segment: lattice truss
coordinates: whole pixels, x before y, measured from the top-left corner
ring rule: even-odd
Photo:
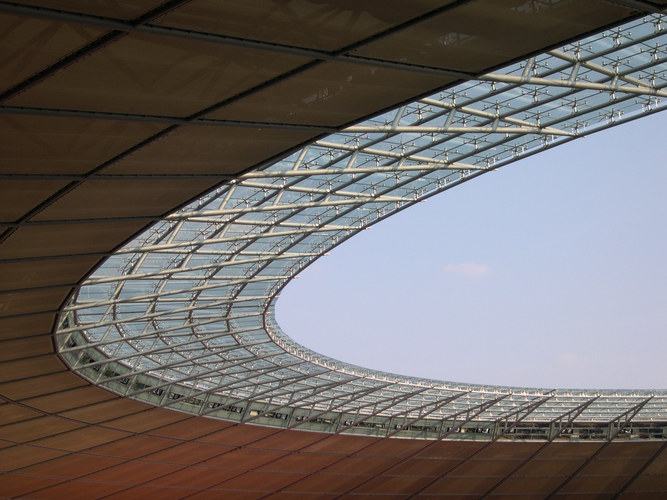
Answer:
[[[529,423],[540,438],[562,436],[572,424],[605,423],[606,439],[622,434],[631,422],[660,422],[667,427],[667,391],[569,391],[467,385],[393,375],[352,366],[315,353],[289,339],[275,322],[273,307],[281,288],[296,274],[333,247],[393,213],[469,179],[570,140],[665,108],[667,73],[667,35],[657,14],[573,43],[440,92],[317,141],[281,161],[239,177],[160,222],[109,258],[79,290],[66,311],[57,339],[61,356],[87,378],[118,393],[159,405],[235,420],[343,432],[439,436],[466,429],[502,437]]]

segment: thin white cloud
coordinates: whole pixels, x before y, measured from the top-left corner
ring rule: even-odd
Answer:
[[[562,352],[556,355],[556,359],[557,363],[564,365],[574,365],[579,364],[583,361],[581,357],[577,354],[572,352]]]
[[[455,264],[451,264],[444,266],[444,270],[449,273],[455,274],[466,278],[475,279],[480,279],[485,276],[490,272],[490,267],[484,264],[465,262],[463,263]]]

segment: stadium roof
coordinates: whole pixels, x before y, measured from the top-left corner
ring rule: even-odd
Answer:
[[[499,495],[512,492],[541,497],[577,492],[637,495],[665,491],[664,392],[592,393],[467,386],[376,373],[319,356],[289,341],[272,319],[272,303],[286,280],[322,253],[372,223],[419,200],[519,158],[604,127],[660,110],[665,77],[663,31],[652,2],[445,2],[438,7],[412,2],[389,13],[382,3],[219,3],[203,1],[137,3],[57,2],[58,11],[48,2],[0,3],[6,29],[0,43],[7,58],[2,105],[4,228],[1,238],[3,367],[3,488],[12,496],[51,497],[79,492],[82,496],[228,494],[264,496],[279,490],[296,494]],[[98,385],[166,407],[224,417],[224,422],[137,403],[98,388],[66,369],[54,353],[52,332],[59,316],[63,323],[55,339],[65,360]],[[81,287],[87,274],[117,248],[121,249]],[[149,232],[130,240],[140,229],[157,222]]]

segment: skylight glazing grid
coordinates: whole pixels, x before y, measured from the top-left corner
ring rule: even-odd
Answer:
[[[406,433],[417,419],[441,438],[457,427],[453,422],[494,424],[479,434],[508,435],[504,422],[547,422],[553,431],[555,423],[614,423],[628,415],[642,422],[667,422],[666,391],[575,391],[479,386],[393,375],[353,366],[313,352],[289,339],[277,326],[273,310],[277,296],[289,279],[336,245],[383,218],[478,175],[594,131],[664,109],[667,79],[666,37],[659,16],[651,16],[549,52],[386,113],[321,140],[269,166],[241,176],[157,224],[111,257],[78,291],[56,336],[61,355],[87,378],[124,395],[198,413],[298,428],[319,423],[334,432]]]

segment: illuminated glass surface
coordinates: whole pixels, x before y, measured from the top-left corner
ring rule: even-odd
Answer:
[[[274,318],[274,303],[285,284],[310,263],[358,232],[400,210],[468,180],[554,146],[665,108],[667,73],[667,38],[659,16],[651,16],[545,53],[375,117],[316,142],[272,165],[242,175],[160,222],[113,255],[82,285],[65,311],[57,337],[60,355],[76,370],[91,381],[124,396],[203,415],[291,428],[388,436],[479,439],[664,437],[667,430],[667,391],[581,391],[469,385],[388,374],[346,364],[300,346],[281,331]]]

